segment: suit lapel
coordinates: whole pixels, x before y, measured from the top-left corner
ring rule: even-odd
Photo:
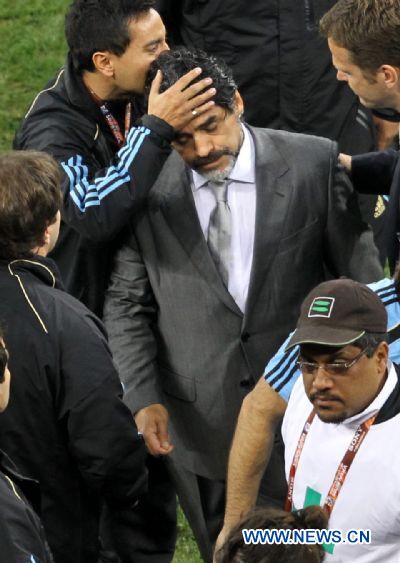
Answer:
[[[260,306],[258,299],[259,293],[266,281],[267,276],[279,244],[292,190],[292,185],[287,189],[290,181],[288,164],[283,156],[279,151],[272,138],[266,130],[249,128],[255,144],[256,182],[257,199],[256,207],[255,235],[252,267],[249,288],[246,306],[245,323],[256,306]]]
[[[158,182],[153,188],[161,198],[161,208],[168,225],[174,233],[178,241],[184,248],[189,258],[200,274],[217,294],[222,301],[235,313],[242,317],[242,313],[234,300],[224,285],[212,259],[202,232],[193,197],[187,169],[179,155],[173,153],[166,163],[162,175],[162,184]]]

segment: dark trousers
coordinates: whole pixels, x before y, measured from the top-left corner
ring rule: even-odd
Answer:
[[[195,474],[180,466],[177,466],[169,460],[168,466],[176,489],[180,504],[187,520],[192,530],[202,558],[207,563],[211,563],[214,544],[221,529],[224,515],[225,499],[225,482],[210,480]]]
[[[149,481],[148,492],[140,498],[136,506],[128,510],[118,511],[106,509],[103,513],[101,529],[101,537],[103,549],[100,559],[100,563],[171,563],[174,554],[176,539],[176,493],[162,458],[155,458],[149,455],[146,463],[149,474]]]
[[[176,489],[180,504],[192,530],[204,563],[211,563],[215,544],[218,535],[222,528],[225,508],[225,502],[226,484],[224,480],[212,480],[193,473],[175,463],[169,458],[167,462],[171,477]],[[284,449],[280,433],[276,438],[272,456],[261,484],[257,504],[275,506],[283,508],[286,495],[287,487],[284,470]]]

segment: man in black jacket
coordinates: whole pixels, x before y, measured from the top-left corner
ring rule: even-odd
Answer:
[[[60,239],[52,255],[59,267],[67,290],[100,316],[108,276],[109,262],[116,236],[153,184],[170,152],[174,131],[188,123],[194,116],[208,108],[207,99],[216,92],[212,89],[202,92],[211,82],[205,77],[199,85],[188,86],[193,78],[200,74],[199,69],[188,73],[176,86],[161,94],[157,91],[160,79],[154,81],[148,105],[148,114],[137,120],[143,113],[140,100],[148,68],[162,51],[168,49],[163,22],[153,7],[153,0],[104,0],[93,2],[74,0],[67,15],[65,28],[69,51],[64,67],[35,98],[24,119],[15,139],[14,148],[40,150],[50,153],[60,164],[62,171],[63,204],[62,213],[63,224]]]
[[[346,2],[340,0],[321,20],[321,31],[327,37],[338,79],[348,84],[364,105],[371,108],[376,114],[400,123],[400,13],[398,4],[392,0],[365,0],[361,2],[350,0]],[[388,214],[385,227],[388,258],[392,274],[399,258],[400,204],[400,166],[399,153],[393,150],[362,155],[353,158],[348,155],[341,155],[341,163],[351,173],[355,188],[362,193],[376,193],[390,195]]]
[[[47,154],[36,152],[14,153],[0,156],[0,294],[0,320],[5,327],[5,337],[10,354],[10,369],[13,375],[12,396],[7,411],[1,415],[0,445],[26,475],[40,482],[43,525],[56,563],[97,563],[99,558],[98,529],[99,504],[104,500],[110,511],[113,522],[134,504],[146,486],[145,451],[129,411],[122,401],[122,387],[112,360],[103,325],[84,305],[63,291],[54,262],[45,256],[56,242],[59,228],[61,196],[59,188],[60,175],[56,162]]]
[[[7,455],[0,451],[0,549],[2,561],[9,563],[53,563],[53,558],[45,538],[45,534],[39,518],[27,500],[25,495],[33,496],[31,492],[34,487],[38,490],[38,484],[30,479],[21,476]]]
[[[20,563],[24,561],[48,563],[52,563],[53,559],[46,541],[44,531],[38,516],[24,496],[26,494],[31,502],[35,504],[35,508],[39,511],[40,507],[37,501],[39,492],[38,483],[22,476],[6,454],[0,449],[0,551],[2,559],[8,563]],[[9,401],[11,376],[8,367],[8,352],[3,341],[1,327],[0,330],[0,413],[6,409]]]

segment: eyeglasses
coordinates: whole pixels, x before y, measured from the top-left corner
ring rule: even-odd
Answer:
[[[296,363],[300,370],[304,373],[308,375],[315,375],[318,369],[322,369],[327,373],[331,375],[342,375],[353,366],[354,366],[359,359],[368,351],[369,347],[368,346],[360,352],[356,357],[349,361],[345,361],[329,363],[323,363],[309,362],[299,359]]]

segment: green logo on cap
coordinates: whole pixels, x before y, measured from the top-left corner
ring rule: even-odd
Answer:
[[[332,310],[335,299],[331,297],[318,297],[313,300],[309,310],[308,317],[323,317],[330,318]]]

